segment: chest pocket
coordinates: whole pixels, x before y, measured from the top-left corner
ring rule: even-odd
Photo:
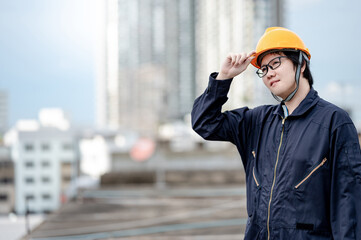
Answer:
[[[330,176],[330,162],[327,158],[323,158],[307,170],[301,178],[292,186],[293,190],[293,198],[292,198],[295,215],[294,215],[298,229],[305,230],[310,230],[311,226],[313,230],[316,231],[322,230],[329,231],[329,226],[324,218],[328,216],[329,212]],[[322,223],[319,223],[321,219]],[[315,229],[313,229],[314,225]]]

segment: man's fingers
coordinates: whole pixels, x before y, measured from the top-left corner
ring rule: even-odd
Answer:
[[[227,57],[227,63],[231,64],[232,66],[232,55],[230,52]]]
[[[255,52],[254,50],[250,52],[247,56],[247,58],[251,57],[251,56],[256,54],[256,50]],[[254,59],[254,56],[253,57]]]
[[[255,53],[256,53],[255,51],[251,51],[250,53],[244,55],[247,56],[243,59],[242,60],[245,65],[248,66],[250,63],[255,57]]]
[[[231,53],[231,65],[233,66],[235,64],[236,60],[236,55],[237,54]]]
[[[256,56],[254,56],[256,52],[254,51],[252,51],[248,53],[242,52],[244,53],[229,53],[227,57],[226,64],[227,62],[228,67],[232,68],[234,67],[238,69],[239,68],[243,69],[247,68],[247,67],[254,58]]]
[[[241,55],[240,53],[240,57],[238,63],[239,64],[243,64],[247,56],[247,54],[246,53],[242,53]]]
[[[245,63],[247,64],[247,67],[255,57],[256,56],[251,56],[249,57],[248,57]]]
[[[238,65],[239,63],[240,57],[241,59],[241,54],[237,54],[236,57],[235,65]]]

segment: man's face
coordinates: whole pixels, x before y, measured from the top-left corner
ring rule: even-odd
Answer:
[[[267,88],[274,94],[284,99],[296,88],[295,75],[295,68],[291,60],[284,55],[279,54],[275,53],[271,53],[263,57],[261,64],[261,68],[268,70],[266,75],[262,77],[262,79]]]

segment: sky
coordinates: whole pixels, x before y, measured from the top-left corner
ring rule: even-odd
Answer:
[[[287,0],[286,26],[299,35],[303,40],[311,53],[311,69],[314,79],[314,87],[319,93],[321,97],[345,109],[352,109],[351,116],[357,126],[361,131],[361,74],[358,74],[359,64],[358,57],[361,56],[361,44],[359,44],[361,37],[361,16],[360,12],[361,6],[361,1],[357,0],[340,1],[336,0]]]
[[[95,0],[0,0],[0,89],[7,90],[9,97],[9,125],[11,126],[19,119],[36,119],[40,108],[57,107],[62,108],[69,113],[71,120],[78,125],[94,125],[95,119],[95,76],[94,43],[95,32],[94,28]],[[356,70],[359,68],[357,59],[361,52],[361,45],[359,41],[361,37],[361,15],[359,11],[361,7],[361,1],[357,0],[340,1],[336,0],[286,0],[285,15],[285,26],[296,32],[304,41],[311,53],[311,68],[315,83],[314,87],[322,97],[341,106],[354,109],[352,116],[361,125],[361,97],[360,90],[361,74]]]
[[[73,121],[79,124],[91,125],[94,121],[94,87],[95,83],[94,58],[94,33],[92,27],[92,15],[94,15],[94,7],[85,0],[0,0],[0,88],[8,92],[9,125],[11,126],[19,119],[36,119],[40,108],[55,107],[63,108],[70,116]]]

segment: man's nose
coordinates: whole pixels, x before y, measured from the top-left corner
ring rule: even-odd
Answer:
[[[269,67],[268,70],[267,74],[266,75],[267,79],[269,79],[275,76],[275,70],[274,70]]]

